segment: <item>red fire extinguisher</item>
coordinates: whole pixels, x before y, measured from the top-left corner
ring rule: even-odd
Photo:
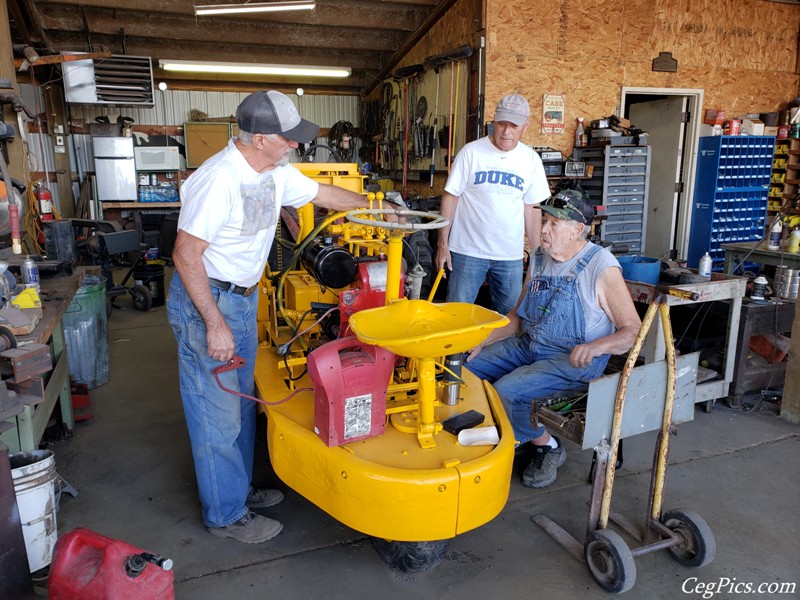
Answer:
[[[55,218],[52,201],[52,196],[50,191],[40,183],[34,184],[34,194],[37,202],[39,227],[38,240],[39,244],[45,244],[44,227],[43,222],[55,220]]]
[[[42,222],[56,219],[55,218],[53,208],[51,192],[47,188],[40,184],[35,185],[35,193],[39,208],[40,219]]]

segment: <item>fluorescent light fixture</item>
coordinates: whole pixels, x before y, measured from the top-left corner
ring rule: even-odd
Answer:
[[[160,68],[167,71],[176,71],[200,73],[236,74],[255,75],[272,75],[326,77],[349,77],[352,69],[341,67],[309,66],[299,66],[249,63],[215,62],[205,62],[181,60],[172,60],[162,59],[158,63]]]
[[[316,7],[314,0],[288,0],[284,1],[224,4],[200,5],[194,5],[194,12],[195,16],[225,14],[269,12],[307,10],[312,10]]]

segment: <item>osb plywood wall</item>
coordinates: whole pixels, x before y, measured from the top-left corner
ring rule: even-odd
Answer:
[[[491,119],[493,105],[505,94],[518,91],[529,99],[533,113],[530,127],[524,139],[528,144],[552,146],[569,154],[573,145],[576,120],[580,115],[589,120],[613,114],[619,105],[622,86],[704,89],[704,108],[724,109],[728,115],[779,110],[798,95],[797,38],[800,25],[800,7],[763,0],[539,0],[533,8],[530,0],[486,0],[487,61],[486,66],[486,119]],[[563,94],[566,98],[564,134],[541,134],[542,94]],[[652,60],[661,52],[671,52],[678,63],[677,73],[652,72]]]
[[[431,29],[423,38],[403,59],[399,67],[423,63],[425,58],[448,52],[466,44],[473,48],[477,48],[476,33],[481,27],[481,18],[482,4],[481,0],[459,0]],[[430,179],[426,176],[422,182],[408,182],[408,193],[424,196],[440,195],[443,191],[446,180],[446,173],[438,171],[434,179],[434,186],[430,187]],[[440,106],[440,113],[448,108],[445,102],[449,102],[449,72],[443,72],[441,77]],[[463,117],[458,126],[463,133],[467,117],[462,113]],[[440,150],[436,168],[443,169]],[[463,63],[461,69],[467,69]]]

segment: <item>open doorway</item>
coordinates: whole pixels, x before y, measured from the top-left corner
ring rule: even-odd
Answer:
[[[694,185],[697,143],[701,121],[699,117],[703,99],[703,89],[636,88],[626,87],[622,89],[621,114],[635,126],[649,132],[648,143],[652,148],[644,253],[648,256],[685,258],[687,254],[691,221],[691,207]]]

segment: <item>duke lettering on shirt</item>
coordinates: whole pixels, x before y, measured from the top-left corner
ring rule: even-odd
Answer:
[[[491,170],[489,171],[476,171],[475,176],[474,185],[478,185],[486,183],[510,186],[522,191],[524,184],[524,179],[512,173],[510,173]]]

